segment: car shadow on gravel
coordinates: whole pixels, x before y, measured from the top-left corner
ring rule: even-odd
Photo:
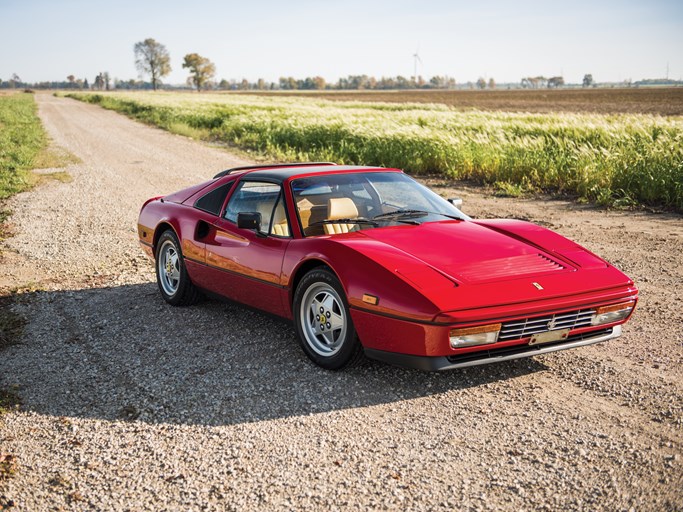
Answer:
[[[4,351],[0,363],[0,386],[18,385],[25,410],[57,416],[200,425],[228,425],[384,404],[458,391],[496,381],[514,378],[545,369],[543,364],[527,359],[436,374],[397,368],[371,361],[343,372],[329,372],[312,365],[300,350],[291,324],[233,304],[207,300],[190,308],[173,308],[162,301],[154,283],[72,291],[35,293],[24,297],[16,307],[28,320],[22,343]]]

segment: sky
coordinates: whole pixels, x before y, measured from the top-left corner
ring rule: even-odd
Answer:
[[[173,84],[184,84],[189,73],[181,67],[184,54],[198,53],[216,63],[216,78],[277,81],[280,76],[323,76],[329,83],[348,75],[413,76],[415,52],[419,54],[418,74],[428,78],[435,75],[454,77],[458,83],[493,78],[497,83],[518,82],[525,76],[564,76],[566,83],[579,83],[588,72],[600,83],[666,77],[683,80],[683,0],[572,0],[566,1],[436,0],[346,0],[342,2],[319,0],[253,0],[237,2],[230,0],[162,0],[0,0],[0,79],[8,81],[15,72],[24,82],[62,81],[70,74],[93,81],[98,72],[109,72],[111,77],[123,80],[140,77],[134,65],[133,44],[150,37],[165,45],[171,56],[172,73],[162,81]]]

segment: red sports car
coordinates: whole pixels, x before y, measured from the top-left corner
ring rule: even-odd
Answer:
[[[397,365],[435,371],[531,356],[590,344],[616,338],[637,304],[637,290],[632,280],[604,260],[575,243],[543,227],[517,220],[472,220],[456,207],[457,200],[447,201],[397,169],[307,163],[245,167],[225,170],[208,181],[164,197],[149,198],[141,209],[138,227],[140,243],[155,263],[159,289],[166,302],[177,306],[193,304],[204,293],[221,296],[293,320],[302,349],[311,360],[327,369],[337,370],[357,362],[363,355]]]

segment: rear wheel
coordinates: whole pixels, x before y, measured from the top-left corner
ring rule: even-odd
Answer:
[[[357,363],[362,359],[363,351],[352,322],[341,285],[333,273],[325,269],[314,269],[305,275],[297,287],[294,298],[294,321],[301,346],[308,357],[319,366],[331,370],[338,370]]]
[[[165,301],[175,306],[184,306],[194,304],[201,298],[201,294],[190,280],[185,266],[177,237],[173,231],[167,230],[160,237],[157,243],[156,258],[156,276],[160,292]]]

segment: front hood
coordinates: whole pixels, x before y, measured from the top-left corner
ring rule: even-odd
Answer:
[[[371,229],[333,236],[329,240],[346,246],[379,264],[396,277],[408,283],[431,302],[438,311],[462,311],[515,305],[530,304],[546,305],[553,300],[555,305],[577,301],[589,302],[600,296],[625,293],[634,284],[627,276],[577,244],[543,227],[520,221],[495,220],[491,221],[448,221]],[[384,290],[385,295],[391,295],[390,290]],[[398,309],[393,314],[401,315]]]
[[[429,222],[418,226],[403,226],[364,230],[360,232],[365,236],[411,255],[456,282],[474,284],[577,270],[574,266],[552,254],[528,242],[494,230],[474,222],[462,221]]]

